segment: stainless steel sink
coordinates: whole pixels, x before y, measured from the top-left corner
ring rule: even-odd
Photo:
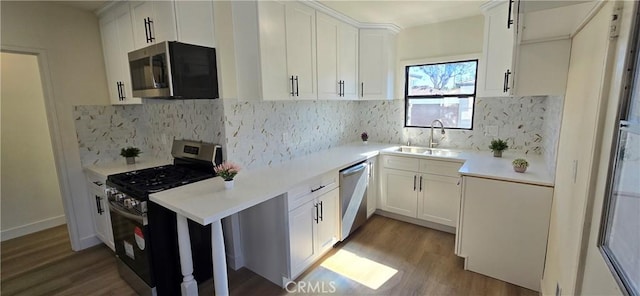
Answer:
[[[414,146],[401,146],[393,150],[393,151],[397,152],[415,154],[429,155],[445,157],[456,157],[459,153],[455,151],[445,149],[435,148],[420,147]]]

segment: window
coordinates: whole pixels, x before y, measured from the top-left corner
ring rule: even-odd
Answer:
[[[633,70],[629,74],[630,90],[624,99],[620,113],[620,121],[617,128],[617,136],[614,143],[615,153],[611,160],[612,165],[608,177],[608,189],[604,204],[604,209],[599,245],[604,256],[616,279],[627,295],[640,295],[640,191],[640,127],[640,57],[636,50]],[[640,48],[640,40],[636,33],[636,48]]]
[[[430,127],[432,122],[437,119],[442,121],[445,128],[456,129],[472,129],[474,104],[476,89],[477,65],[479,60],[459,61],[406,66],[405,71],[405,127]]]

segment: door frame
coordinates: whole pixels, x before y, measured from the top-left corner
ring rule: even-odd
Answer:
[[[61,137],[53,87],[49,65],[47,50],[40,48],[25,47],[8,45],[0,45],[0,52],[31,55],[37,57],[44,100],[50,139],[52,147],[57,175],[69,237],[72,250],[78,250],[82,248],[79,237],[71,192],[71,186],[69,176],[66,167],[66,161]]]

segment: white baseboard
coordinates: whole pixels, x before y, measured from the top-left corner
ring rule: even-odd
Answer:
[[[50,228],[61,225],[66,224],[65,215],[59,215],[61,216],[53,217],[49,218],[24,225],[0,231],[0,241],[4,241],[22,236],[33,233]]]
[[[422,220],[415,218],[407,217],[402,215],[389,212],[380,209],[376,209],[375,214],[377,214],[389,218],[409,223],[429,228],[441,231],[450,233],[455,234],[455,227],[449,226]]]
[[[91,235],[86,237],[80,238],[79,243],[79,247],[81,247],[77,250],[74,249],[74,251],[78,251],[83,250],[87,248],[95,246],[104,243],[96,236],[98,235]]]

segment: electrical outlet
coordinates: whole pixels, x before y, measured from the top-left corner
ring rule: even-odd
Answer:
[[[283,144],[287,144],[289,140],[289,138],[288,133],[282,133],[282,142]]]
[[[163,145],[167,145],[167,135],[163,133],[161,135],[161,141]]]
[[[498,136],[498,126],[486,126],[485,129],[485,136],[496,137]]]

